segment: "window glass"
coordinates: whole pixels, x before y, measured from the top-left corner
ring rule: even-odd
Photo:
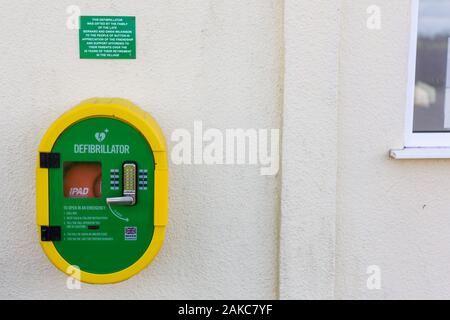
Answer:
[[[449,48],[450,40],[450,0],[419,0],[418,32],[416,70],[414,102],[414,118],[413,131],[417,133],[426,132],[450,132],[450,52]]]

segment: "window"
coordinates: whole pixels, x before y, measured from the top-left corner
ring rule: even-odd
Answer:
[[[408,96],[408,105],[406,129],[406,147],[450,147],[450,22],[450,0],[413,0],[411,43],[409,63]]]

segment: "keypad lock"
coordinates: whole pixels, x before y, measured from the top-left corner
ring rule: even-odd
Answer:
[[[106,202],[111,205],[117,205],[134,206],[137,200],[136,198],[137,192],[136,193],[137,180],[137,164],[130,162],[124,163],[122,173],[123,171],[123,195],[119,197],[111,197],[106,199]]]

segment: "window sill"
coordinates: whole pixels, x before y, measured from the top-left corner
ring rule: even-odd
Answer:
[[[428,148],[407,148],[396,150],[390,150],[390,157],[395,160],[411,160],[418,159],[416,160],[425,159],[450,159],[450,147],[432,148],[426,147]]]

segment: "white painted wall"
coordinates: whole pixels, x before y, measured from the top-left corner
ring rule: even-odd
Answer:
[[[285,10],[285,38],[286,42],[285,77],[285,93],[283,121],[283,149],[280,260],[280,298],[289,299],[307,299],[334,298],[334,261],[335,239],[336,199],[337,130],[339,23],[339,1],[286,1]]]
[[[447,272],[450,259],[450,178],[449,161],[395,161],[388,158],[388,149],[403,147],[409,27],[410,0],[376,0],[382,11],[382,30],[367,30],[367,8],[374,3],[368,0],[247,0],[60,1],[56,2],[18,0],[13,3],[0,0],[1,21],[0,104],[0,169],[2,181],[0,191],[0,298],[314,298],[388,298],[450,298],[450,277]],[[176,128],[192,129],[194,120],[202,120],[206,127],[227,128],[283,128],[282,171],[277,177],[260,177],[258,167],[170,166],[170,218],[165,246],[152,265],[127,282],[105,286],[84,285],[80,291],[66,290],[64,276],[51,265],[39,247],[35,229],[34,168],[37,145],[46,128],[63,112],[80,101],[91,96],[118,96],[130,99],[152,114],[158,120],[167,136]],[[138,26],[138,59],[134,61],[78,60],[77,32],[66,28],[66,6],[78,4],[85,15],[136,15]],[[382,273],[382,290],[368,291],[366,269],[372,265],[380,266]]]
[[[193,120],[201,120],[206,128],[279,128],[281,119],[282,9],[280,1],[270,0],[241,1],[237,0],[217,1],[203,0],[181,1],[156,0],[110,1],[66,0],[58,2],[22,0],[12,2],[0,0],[1,21],[0,106],[2,113],[0,124],[0,177],[0,298],[243,298],[270,299],[277,297],[277,215],[279,204],[278,177],[261,177],[257,166],[170,166],[170,216],[165,245],[152,265],[127,282],[108,286],[83,285],[81,291],[66,290],[66,277],[47,260],[38,243],[35,221],[35,160],[38,144],[47,127],[62,113],[86,98],[99,96],[128,98],[152,114],[159,122],[169,141],[172,130],[179,128],[193,129]],[[135,15],[137,20],[137,61],[78,60],[78,31],[66,29],[66,6],[77,4],[85,15]]]
[[[410,9],[410,1],[405,0],[399,1],[379,0],[375,2],[382,9],[382,30],[370,31],[365,28],[367,15],[365,9],[375,1],[365,0],[356,1],[346,0],[341,3],[343,12],[340,63],[339,141],[337,190],[338,197],[336,263],[336,297],[344,298],[450,298],[450,276],[448,272],[450,257],[450,160],[396,161],[387,159],[386,151],[391,148],[402,148],[404,144],[404,125]],[[370,265],[380,265],[382,272],[383,291],[370,291],[366,289],[366,268]]]
[[[383,299],[450,298],[448,267],[450,259],[450,183],[449,160],[397,161],[388,159],[388,149],[404,147],[404,131],[410,16],[410,1],[371,0],[313,1],[287,0],[285,25],[286,55],[282,197],[280,269],[281,297],[290,298]],[[367,9],[375,3],[381,10],[381,30],[369,30],[366,25],[368,17]],[[381,270],[381,290],[367,290],[367,268],[374,265]]]

